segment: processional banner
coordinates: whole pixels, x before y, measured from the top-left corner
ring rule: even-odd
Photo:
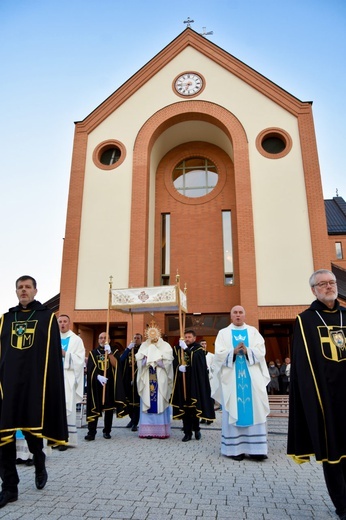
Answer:
[[[187,297],[185,292],[180,289],[178,285],[170,286],[148,287],[143,288],[111,289],[111,308],[126,312],[137,313],[152,312],[179,311],[179,304],[182,312],[187,312]]]

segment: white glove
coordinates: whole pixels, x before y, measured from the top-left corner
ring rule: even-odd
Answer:
[[[161,359],[157,361],[156,364],[158,367],[164,368],[164,364],[162,359]]]
[[[108,378],[101,375],[97,375],[97,379],[101,384],[103,386],[107,383],[108,379]]]
[[[135,343],[133,342],[131,342],[128,346],[127,348],[130,350],[131,350],[135,347]]]
[[[179,371],[183,373],[187,372],[186,371],[186,365],[179,365]]]
[[[179,341],[179,345],[183,350],[187,349],[187,346],[184,340],[180,339]]]
[[[109,354],[111,353],[111,349],[109,345],[110,344],[105,344],[104,347],[105,353],[106,351],[108,355]]]

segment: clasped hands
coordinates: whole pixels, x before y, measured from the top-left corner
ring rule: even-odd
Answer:
[[[158,359],[154,364],[153,366],[155,366],[156,363],[156,366],[161,368],[165,368],[164,365],[163,359]],[[147,358],[145,355],[142,360],[142,365],[143,367],[146,366],[147,362]]]
[[[242,354],[246,355],[247,353],[247,348],[243,342],[240,342],[234,350],[234,354],[236,355],[238,354]]]

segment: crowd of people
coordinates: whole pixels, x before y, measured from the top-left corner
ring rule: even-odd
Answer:
[[[272,395],[279,394],[284,395],[289,393],[290,372],[291,364],[290,358],[286,357],[283,365],[280,360],[270,361],[268,364],[268,369],[270,377],[270,381],[267,386],[268,394]]]
[[[65,313],[56,318],[54,313],[35,299],[37,291],[36,280],[30,276],[21,276],[16,282],[18,304],[1,317],[0,327],[0,475],[2,482],[0,508],[18,499],[17,443],[25,442],[35,469],[35,485],[38,490],[44,489],[48,479],[45,462],[47,445],[63,451],[77,446],[76,407],[83,399],[86,375],[88,432],[84,440],[94,442],[99,418],[104,415],[103,439],[110,440],[113,418],[129,415],[130,421],[127,426],[141,438],[169,438],[171,431],[171,418],[182,421],[184,442],[201,439],[200,423],[211,424],[215,419],[215,409],[222,407],[221,454],[239,462],[247,457],[260,461],[267,459],[268,450],[266,420],[270,411],[268,393],[289,394],[290,406],[288,434],[288,454],[298,463],[307,462],[313,454],[322,464],[327,488],[340,520],[346,520],[346,416],[343,412],[343,397],[345,393],[346,347],[346,309],[339,305],[336,278],[330,270],[321,269],[312,274],[309,281],[315,300],[308,309],[297,317],[292,344],[292,361],[287,357],[282,365],[279,360],[266,364],[264,339],[256,328],[245,323],[245,309],[238,304],[231,309],[231,324],[217,333],[214,354],[208,353],[205,340],[197,341],[195,330],[186,330],[183,337],[173,347],[161,337],[161,332],[154,322],[145,330],[145,341],[140,333],[135,334],[133,340],[122,353],[111,346],[107,332],[99,334],[97,346],[90,352],[85,367],[85,350],[81,338],[70,330],[70,319]]]

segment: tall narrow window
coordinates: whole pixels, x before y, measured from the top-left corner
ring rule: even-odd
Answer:
[[[170,214],[162,214],[161,231],[161,285],[169,285],[170,281]]]
[[[232,232],[231,211],[222,211],[222,218],[223,240],[223,247],[224,269],[224,285],[233,285],[234,281],[233,262],[233,253],[232,236]]]
[[[336,256],[337,259],[343,259],[342,243],[340,242],[335,242]]]

